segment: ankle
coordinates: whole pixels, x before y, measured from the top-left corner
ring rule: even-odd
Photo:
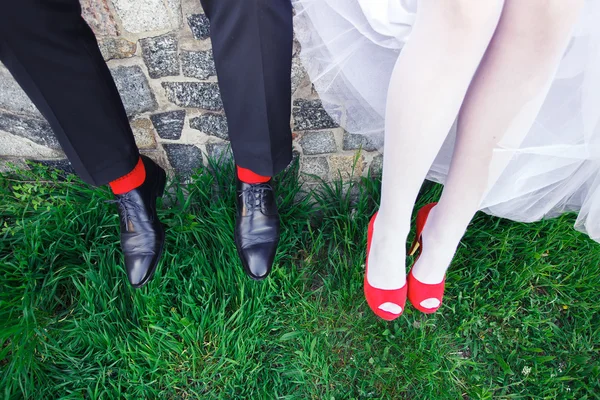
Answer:
[[[118,195],[126,193],[137,188],[143,184],[146,178],[146,172],[144,164],[142,158],[140,157],[134,169],[127,174],[115,180],[110,182],[109,185],[114,194]]]
[[[392,235],[396,237],[401,237],[405,239],[407,238],[410,231],[410,214],[399,213],[396,211],[389,212],[385,209],[380,209],[377,214],[374,227],[375,231],[379,230],[383,233]]]
[[[422,239],[424,252],[427,248],[433,250],[433,249],[440,248],[456,250],[464,233],[465,232],[447,230],[440,232],[439,230],[429,229],[425,228],[422,233]]]
[[[268,182],[272,178],[269,176],[263,176],[256,173],[249,169],[244,168],[236,165],[236,170],[238,179],[245,183],[249,184],[253,184],[264,183]]]
[[[458,244],[464,235],[468,224],[464,224],[459,218],[447,218],[448,213],[440,213],[437,205],[431,210],[426,223],[423,229],[422,235],[424,244],[428,243],[434,246],[445,246],[449,243],[454,243]]]
[[[422,246],[420,254],[412,269],[415,278],[424,283],[431,284],[437,284],[443,280],[447,270],[451,264],[456,252],[458,245],[460,241],[460,237],[454,239],[448,236],[439,235],[438,232],[424,230],[422,234]]]

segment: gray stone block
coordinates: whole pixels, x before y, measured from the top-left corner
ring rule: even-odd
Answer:
[[[27,170],[29,169],[27,165],[23,160],[19,159],[0,159],[0,174],[11,174],[15,172]]]
[[[374,140],[370,139],[368,136],[356,134],[351,134],[347,132],[344,132],[343,139],[343,150],[353,150],[362,149],[366,151],[377,151],[378,147]]]
[[[293,113],[295,128],[295,130],[308,130],[329,129],[337,127],[338,125],[324,109],[320,100],[310,100],[298,99],[294,101]]]
[[[98,38],[98,44],[102,55],[105,61],[116,59],[122,59],[132,57],[135,53],[137,49],[137,44],[121,38],[105,37],[107,38]]]
[[[333,153],[337,151],[337,148],[334,135],[332,131],[325,131],[323,132],[309,132],[302,135],[299,141],[299,143],[303,150],[304,154],[309,155],[313,155],[329,153]]]
[[[190,119],[190,127],[212,136],[214,136],[224,140],[228,140],[228,129],[226,117],[223,115],[217,114],[207,113],[197,117]]]
[[[209,82],[163,82],[162,85],[166,92],[169,101],[181,107],[201,108],[206,110],[217,111],[221,110],[223,106],[219,90],[217,83]]]
[[[179,144],[163,144],[170,163],[178,175],[185,179],[190,178],[203,163],[203,161],[201,150],[197,147],[193,145]]]
[[[111,69],[112,76],[119,91],[127,113],[129,116],[157,109],[158,105],[152,91],[149,86],[147,79],[142,70],[139,66],[132,66],[128,67],[120,66]]]
[[[284,170],[284,173],[288,173],[299,164],[299,163],[301,156],[299,152],[295,150],[293,150],[292,153],[292,160]]]
[[[164,139],[176,140],[181,138],[186,112],[185,110],[178,110],[176,111],[171,111],[152,115],[150,118],[159,136]]]
[[[21,114],[25,114],[41,118],[41,114],[25,93],[20,87],[9,72],[0,65],[0,108],[13,112]]]
[[[52,149],[41,144],[36,143],[29,139],[0,130],[0,159],[7,157],[12,158],[35,159],[43,158],[44,159],[64,158],[64,153],[58,149]]]
[[[108,4],[110,0],[80,0],[82,11],[82,16],[97,36],[98,35],[106,35],[115,36],[119,34],[119,30]]]
[[[233,160],[233,154],[230,145],[226,143],[211,143],[206,145],[208,156],[215,162],[219,164],[226,163]]]
[[[326,157],[319,157],[304,157],[301,162],[300,172],[305,175],[303,179],[311,180],[314,178],[309,175],[313,175],[319,178],[324,179],[328,179],[329,167]]]
[[[188,19],[188,24],[192,32],[193,36],[197,39],[202,40],[207,39],[210,35],[210,24],[208,19],[205,14],[193,14],[188,16],[187,21]]]
[[[200,51],[196,52],[188,51],[182,51],[181,58],[182,69],[184,76],[204,80],[211,76],[216,76],[216,70],[213,58],[212,50],[208,50],[206,51]]]
[[[357,157],[350,155],[333,155],[329,157],[329,163],[332,179],[336,179],[341,178],[345,180],[350,178],[355,179],[361,176],[365,166],[364,157],[362,156]]]
[[[71,174],[77,174],[68,159],[62,159],[58,160],[39,160],[33,161],[46,167],[51,169],[55,169],[62,172],[62,174],[60,174],[63,178]]]
[[[292,61],[291,77],[292,89],[292,93],[294,93],[298,87],[299,87],[304,83],[307,78],[307,73],[303,66],[299,57],[294,57]]]
[[[131,127],[133,131],[134,137],[137,147],[141,150],[153,149],[156,148],[156,142],[155,135],[152,122],[147,118],[139,118],[130,122]]]
[[[178,30],[183,27],[183,17],[182,4],[182,0],[165,0],[164,2],[166,5],[169,12],[169,15],[172,28]]]
[[[370,172],[371,177],[376,177],[381,175],[383,166],[383,156],[384,155],[380,154],[376,156],[375,156],[371,162],[369,169],[369,174]]]
[[[0,112],[0,130],[28,139],[35,143],[54,149],[60,149],[60,146],[48,123],[44,120],[34,119]]]
[[[133,33],[140,33],[163,30],[171,30],[179,27],[181,23],[181,8],[179,0],[112,0],[123,27],[127,31]]]
[[[169,34],[160,36],[148,38],[140,40],[143,58],[149,72],[150,77],[154,79],[169,76],[175,76],[179,75],[179,61],[177,51],[177,40],[174,34]]]

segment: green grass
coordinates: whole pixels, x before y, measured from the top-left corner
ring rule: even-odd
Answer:
[[[441,311],[428,317],[409,307],[401,318],[390,323],[377,319],[367,307],[362,292],[367,223],[379,197],[379,181],[365,180],[359,185],[335,183],[307,196],[302,195],[294,168],[279,177],[278,188],[282,218],[282,240],[272,277],[258,284],[244,276],[233,243],[234,205],[233,166],[224,165],[215,176],[210,169],[200,171],[184,194],[181,185],[173,184],[159,214],[168,227],[165,255],[150,285],[136,291],[127,285],[119,248],[118,219],[107,189],[91,189],[75,178],[52,184],[55,173],[36,167],[31,171],[0,177],[0,398],[44,398],[281,399],[526,399],[600,398],[600,245],[572,229],[573,215],[533,224],[523,224],[477,214],[448,273],[446,297]],[[421,205],[439,196],[440,187],[427,184],[419,201]]]

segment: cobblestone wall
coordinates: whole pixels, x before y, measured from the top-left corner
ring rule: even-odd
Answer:
[[[137,143],[141,150],[168,169],[186,177],[209,157],[230,156],[227,134],[227,123],[223,112],[212,55],[209,23],[201,8],[198,0],[81,0],[84,16],[96,34],[101,51],[110,68],[130,119]],[[362,175],[381,169],[381,155],[360,136],[347,134],[325,112],[297,56],[300,47],[295,44],[292,77],[293,87],[292,122],[295,150],[300,156],[301,172],[327,179],[338,176],[338,171],[345,177]],[[4,67],[0,65],[0,170],[9,162],[18,164],[27,159],[38,160],[44,164],[69,170],[70,166],[47,123],[19,87]]]

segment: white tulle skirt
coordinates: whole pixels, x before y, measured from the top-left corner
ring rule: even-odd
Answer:
[[[579,212],[575,228],[585,232],[594,240],[600,241],[600,0],[587,0],[586,5],[542,109],[532,129],[518,148],[499,146],[494,151],[494,157],[510,157],[510,162],[500,177],[487,194],[482,205],[483,212],[517,221],[529,222],[556,216],[569,211]],[[416,14],[418,0],[294,0],[296,15],[294,24],[297,38],[302,46],[301,59],[325,107],[336,121],[349,132],[368,135],[382,146],[387,90],[393,68],[403,45],[409,38]],[[428,179],[444,184],[452,155],[455,133],[453,128],[429,173]]]

